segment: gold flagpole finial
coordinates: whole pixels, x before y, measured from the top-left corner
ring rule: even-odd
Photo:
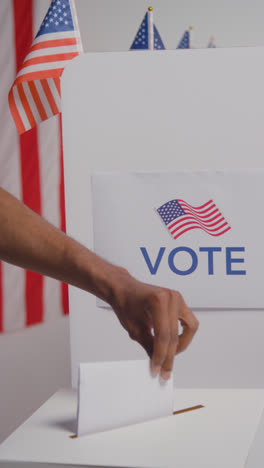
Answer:
[[[150,6],[148,9],[148,11],[152,11],[154,9]]]
[[[193,26],[190,26],[189,29],[192,30],[193,30]]]

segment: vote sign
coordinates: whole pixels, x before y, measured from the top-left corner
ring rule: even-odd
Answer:
[[[113,263],[127,268],[129,272],[142,281],[179,290],[191,308],[264,308],[263,279],[263,271],[264,251],[262,247],[264,234],[264,170],[209,171],[172,173],[95,173],[92,177],[94,234],[95,252]]]

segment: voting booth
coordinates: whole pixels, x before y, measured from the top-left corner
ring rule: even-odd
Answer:
[[[110,261],[125,266],[140,279],[180,290],[200,321],[200,328],[190,348],[175,361],[175,386],[180,387],[263,387],[262,357],[264,353],[263,331],[264,327],[262,279],[262,235],[263,229],[261,213],[261,169],[264,165],[263,152],[264,95],[262,89],[264,71],[262,64],[263,48],[173,51],[148,51],[86,55],[77,59],[65,69],[62,82],[67,231],[72,236]],[[73,387],[77,385],[77,369],[80,362],[145,358],[145,353],[137,343],[130,341],[115,316],[92,296],[74,288],[70,288],[70,326]],[[195,207],[212,200],[232,229],[219,237],[214,237],[199,229],[187,232],[178,239],[173,240],[156,209],[172,199],[181,199]],[[178,246],[190,248],[198,258],[199,265],[192,274],[181,276],[169,270],[168,257]],[[244,263],[232,263],[232,269],[247,271],[245,275],[226,275],[228,251],[232,259],[244,259]],[[221,252],[214,252],[214,275],[208,274],[208,253],[199,249],[222,248]],[[181,256],[192,264],[190,253],[179,252],[173,260],[177,268]],[[163,252],[157,274],[151,275],[147,263],[152,267]],[[250,254],[249,244],[255,249]],[[227,248],[243,249],[236,252]]]
[[[62,78],[63,126],[67,233],[111,261],[133,269],[132,273],[140,278],[166,285],[168,270],[171,286],[183,291],[200,322],[199,333],[188,351],[176,359],[174,409],[178,414],[155,420],[78,438],[71,438],[75,431],[77,397],[74,390],[58,392],[0,447],[0,467],[8,462],[50,466],[54,464],[64,466],[180,467],[254,468],[264,457],[258,438],[264,404],[264,389],[235,389],[230,387],[262,387],[264,382],[262,373],[264,316],[264,298],[260,287],[263,258],[261,247],[263,224],[261,217],[264,143],[263,134],[264,112],[264,48],[87,54],[77,58],[66,68]],[[129,339],[110,309],[91,295],[70,286],[70,331],[73,388],[77,387],[79,363],[114,361],[145,358],[145,351]],[[198,267],[204,272],[198,287],[189,295]],[[170,231],[170,223],[179,221],[180,244],[175,241],[176,234]],[[181,216],[192,217],[187,233],[183,233]],[[126,232],[135,226],[138,214],[137,234],[129,239]],[[172,202],[177,214],[175,221],[167,218]],[[176,254],[189,255],[187,267],[183,258],[176,261]],[[217,219],[204,220],[207,208]],[[223,289],[223,295],[216,296],[218,283]],[[181,412],[198,405],[198,410]]]

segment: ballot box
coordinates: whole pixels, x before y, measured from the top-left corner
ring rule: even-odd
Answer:
[[[175,391],[174,404],[175,414],[165,418],[77,438],[75,432],[77,398],[74,390],[62,390],[55,394],[0,446],[0,468],[18,468],[31,467],[42,468],[87,466],[92,467],[153,468],[174,468],[178,466],[182,468],[255,468],[263,465],[264,453],[263,443],[258,445],[257,464],[255,455],[250,457],[247,465],[247,459],[252,443],[256,437],[264,405],[264,390],[258,389],[181,389]]]

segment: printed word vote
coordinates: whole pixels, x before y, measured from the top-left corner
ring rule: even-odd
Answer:
[[[168,255],[168,266],[173,273],[179,275],[190,275],[197,269],[199,262],[198,255],[206,255],[208,260],[208,275],[214,275],[214,269],[215,257],[218,255],[225,255],[225,263],[226,275],[246,275],[246,269],[240,269],[234,265],[244,263],[245,260],[243,256],[245,249],[244,247],[226,247],[222,249],[221,247],[199,247],[199,254],[195,252],[192,248],[181,246],[182,247],[177,247],[170,251]],[[166,249],[165,247],[160,247],[157,257],[151,260],[146,247],[141,247],[140,250],[147,266],[152,275],[158,274],[157,273],[164,256]],[[182,252],[186,257],[186,263],[191,264],[188,268],[184,269],[177,264],[177,255]]]

